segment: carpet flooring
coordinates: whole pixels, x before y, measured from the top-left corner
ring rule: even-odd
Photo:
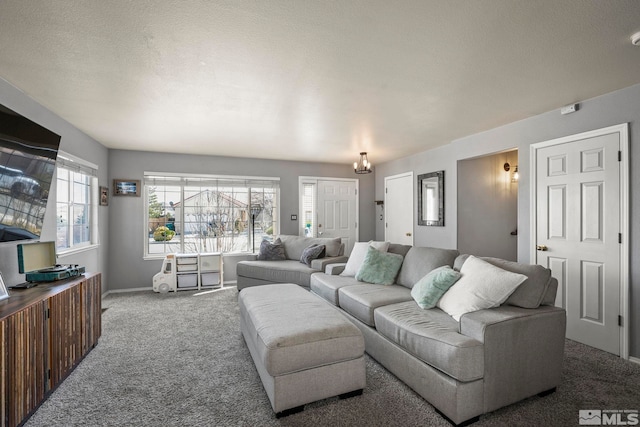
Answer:
[[[97,346],[41,406],[25,425],[29,427],[42,426],[451,426],[430,405],[370,357],[366,357],[367,385],[362,396],[341,400],[333,398],[307,405],[303,412],[279,419],[275,418],[240,331],[236,288],[226,288],[218,291],[159,294],[148,292],[110,294],[103,301],[103,334]],[[475,426],[578,426],[578,411],[588,409],[640,410],[640,366],[567,339],[562,383],[557,392],[544,398],[534,397],[482,416]]]

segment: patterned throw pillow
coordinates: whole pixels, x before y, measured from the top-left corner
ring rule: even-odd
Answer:
[[[309,266],[311,265],[312,260],[324,257],[326,252],[326,246],[324,245],[312,244],[312,245],[304,249],[300,259],[300,262],[305,264]]]
[[[274,261],[287,259],[284,246],[279,238],[272,243],[268,242],[266,239],[261,242],[259,253],[257,257],[258,260]]]

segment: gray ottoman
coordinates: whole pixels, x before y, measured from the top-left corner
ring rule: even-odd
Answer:
[[[303,410],[305,404],[333,396],[345,397],[360,394],[365,385],[364,339],[359,329],[338,311],[326,302],[295,284],[275,284],[245,288],[239,294],[239,304],[241,319],[241,330],[272,406],[278,417]]]

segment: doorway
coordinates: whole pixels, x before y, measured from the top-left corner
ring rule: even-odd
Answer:
[[[628,261],[628,125],[624,124],[531,145],[532,179],[532,218],[531,241],[533,247],[531,261],[551,269],[553,276],[559,281],[556,304],[567,310],[567,337],[628,359],[628,288],[629,284]]]
[[[358,220],[359,214],[358,187],[359,181],[354,179],[328,178],[322,177],[299,177],[300,204],[299,213],[302,221],[299,236],[331,238],[340,237],[345,248],[344,255],[349,255],[359,236],[359,229]]]
[[[460,160],[457,166],[457,248],[461,253],[500,258],[517,262],[518,224],[518,189],[519,185],[518,150],[508,151],[470,159]]]

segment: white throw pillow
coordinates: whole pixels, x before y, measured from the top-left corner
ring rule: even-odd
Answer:
[[[504,303],[517,287],[528,278],[524,275],[510,272],[470,255],[460,270],[462,276],[441,298],[436,305],[459,322],[462,314],[489,308],[497,307]]]
[[[382,252],[387,252],[389,246],[389,242],[382,242],[370,241],[368,242],[357,242],[355,243],[344,270],[340,275],[343,276],[355,277],[365,259],[369,245],[370,246]]]

